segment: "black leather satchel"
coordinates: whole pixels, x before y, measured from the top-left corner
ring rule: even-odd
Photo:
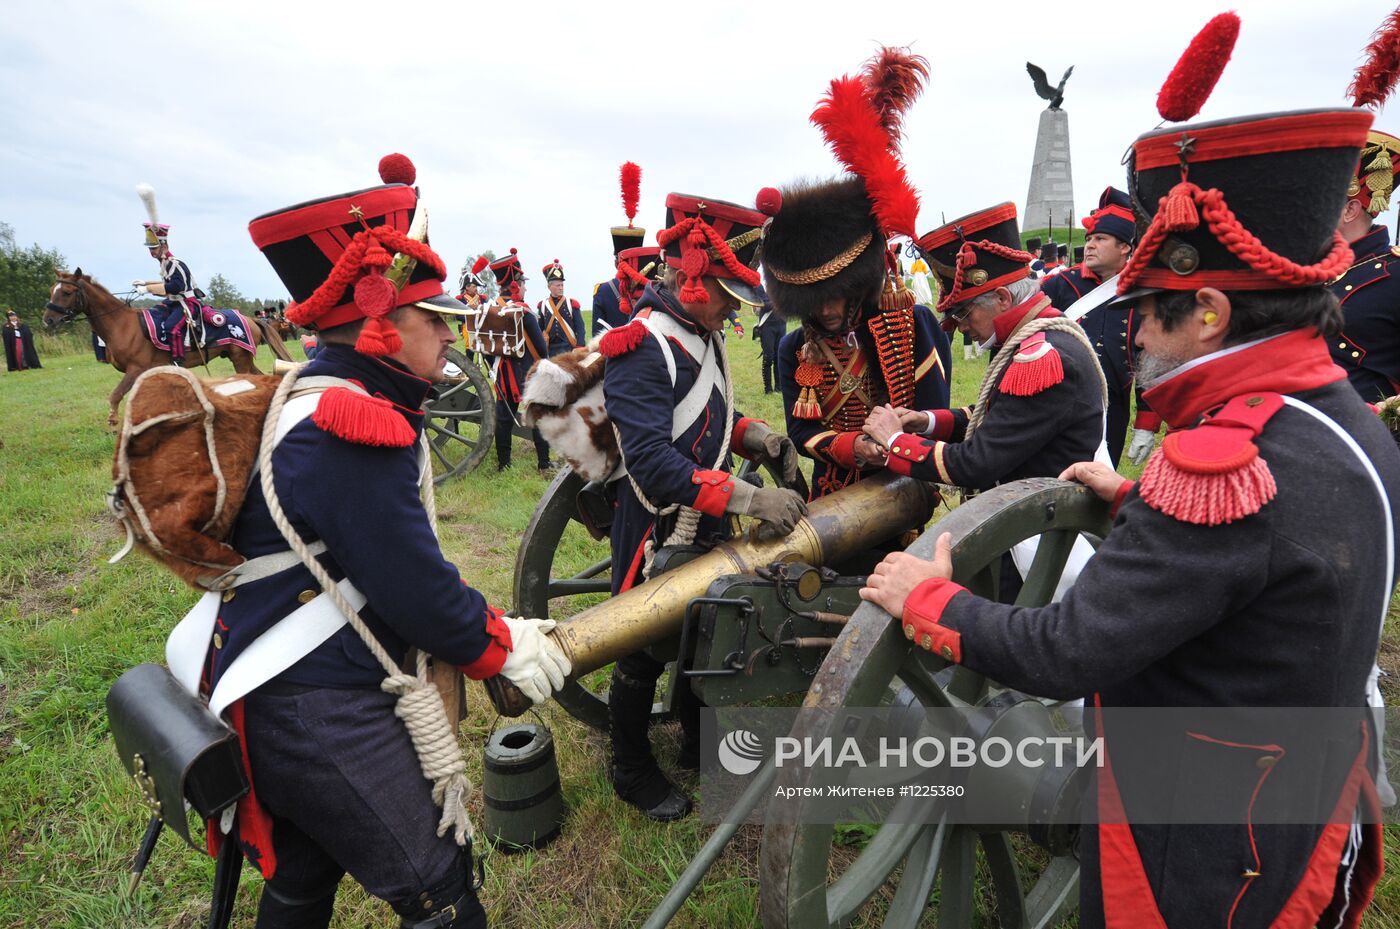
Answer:
[[[237,734],[196,697],[185,690],[165,667],[144,663],[124,673],[110,689],[106,701],[110,728],[122,763],[137,784],[153,813],[194,847],[201,848],[191,837],[185,802],[203,819],[215,818],[250,790]]]

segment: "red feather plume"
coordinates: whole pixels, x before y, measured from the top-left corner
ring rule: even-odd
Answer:
[[[489,260],[484,256],[479,256],[472,266],[471,273],[474,275],[480,275],[489,265]]]
[[[919,195],[910,182],[895,143],[872,102],[869,88],[861,77],[844,76],[831,82],[830,89],[809,118],[820,128],[829,146],[847,169],[861,177],[873,205],[875,215],[887,237],[900,234],[914,237],[919,205]]]
[[[1347,92],[1356,107],[1378,107],[1390,96],[1400,78],[1400,8],[1396,8],[1375,33],[1366,49],[1366,62],[1356,70],[1353,80]]]
[[[625,214],[631,226],[637,212],[639,201],[642,169],[635,163],[628,161],[623,164],[620,169],[620,177],[622,200]]]
[[[929,64],[924,57],[911,54],[908,48],[896,47],[884,47],[863,66],[862,77],[870,96],[870,101],[892,143],[897,143],[902,134],[904,113],[923,90],[923,82],[929,77]]]
[[[1170,73],[1161,88],[1157,99],[1157,110],[1166,121],[1179,122],[1191,119],[1198,113],[1213,90],[1231,56],[1240,28],[1240,20],[1237,14],[1229,12],[1217,15],[1195,36]]]

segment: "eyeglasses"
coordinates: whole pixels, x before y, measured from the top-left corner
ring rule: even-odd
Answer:
[[[950,310],[947,314],[948,318],[957,323],[964,321],[974,309],[973,303],[969,302],[963,306],[962,310]]]

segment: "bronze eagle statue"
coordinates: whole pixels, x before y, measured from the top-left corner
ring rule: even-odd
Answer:
[[[1033,80],[1036,92],[1043,99],[1050,101],[1049,109],[1058,110],[1063,102],[1064,90],[1066,83],[1073,71],[1073,65],[1068,69],[1057,86],[1050,85],[1043,69],[1027,61],[1026,66],[1027,71]]]

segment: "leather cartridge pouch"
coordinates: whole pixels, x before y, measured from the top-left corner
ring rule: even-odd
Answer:
[[[186,801],[203,820],[214,819],[250,790],[237,733],[209,710],[203,702],[183,688],[165,667],[147,662],[125,672],[110,689],[106,702],[110,729],[122,763],[137,784],[151,810],[195,848],[202,850],[191,837],[185,806]]]
[[[589,481],[579,491],[576,498],[577,514],[580,521],[595,541],[601,541],[609,537],[611,526],[613,522],[616,502],[616,492],[612,486],[598,481]]]

